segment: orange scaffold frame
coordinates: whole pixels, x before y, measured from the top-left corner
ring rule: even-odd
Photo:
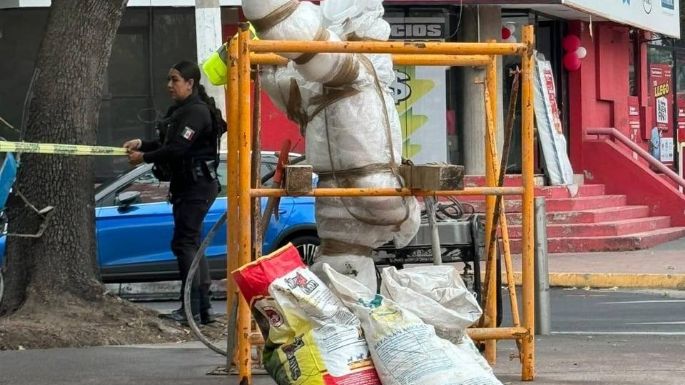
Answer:
[[[487,68],[484,83],[486,122],[485,138],[486,186],[456,191],[416,191],[407,189],[383,188],[319,188],[306,195],[319,197],[388,196],[408,195],[425,196],[445,196],[486,195],[486,245],[488,245],[494,220],[496,196],[522,196],[522,295],[523,321],[519,322],[515,294],[512,294],[514,327],[497,327],[496,286],[495,280],[496,264],[494,248],[487,250],[486,280],[487,294],[483,327],[467,329],[469,334],[475,340],[485,341],[485,358],[494,365],[496,354],[496,341],[500,339],[516,340],[520,353],[522,381],[532,381],[535,375],[534,314],[534,177],[533,65],[534,30],[532,26],[524,26],[522,43],[380,42],[365,42],[277,41],[252,40],[246,23],[237,36],[231,40],[229,47],[227,106],[229,124],[228,151],[228,232],[227,241],[229,278],[230,272],[251,261],[253,252],[251,202],[257,197],[286,195],[284,190],[252,188],[251,162],[252,140],[251,65],[285,65],[287,60],[273,52],[316,53],[391,53],[396,65],[475,66]],[[499,164],[495,144],[497,107],[495,95],[497,91],[497,57],[504,55],[519,55],[522,61],[521,83],[522,127],[522,187],[496,187]],[[237,339],[236,360],[241,384],[251,384],[251,310],[242,296],[238,296]],[[513,285],[506,222],[503,211],[500,218],[509,285]],[[233,279],[227,279],[228,293],[235,293],[236,289]]]

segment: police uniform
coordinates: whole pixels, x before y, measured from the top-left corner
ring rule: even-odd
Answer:
[[[182,284],[181,295],[194,256],[201,244],[201,231],[204,218],[219,192],[219,185],[216,174],[217,150],[217,134],[208,106],[195,93],[184,100],[173,105],[158,126],[159,141],[143,141],[140,150],[144,153],[143,158],[146,163],[154,163],[155,173],[161,180],[170,179],[169,198],[173,206],[174,228],[171,248],[178,261]],[[209,322],[209,288],[211,284],[207,260],[203,258],[200,263],[199,274],[194,280],[191,292],[192,311],[194,315],[200,314],[201,321],[205,323]]]

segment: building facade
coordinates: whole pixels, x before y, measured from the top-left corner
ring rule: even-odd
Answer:
[[[536,26],[537,49],[551,64],[557,91],[556,98],[572,164],[576,173],[583,173],[589,164],[585,144],[590,128],[613,127],[671,167],[678,167],[676,148],[685,135],[685,66],[685,53],[675,41],[680,32],[678,2],[671,0],[509,0],[409,1],[386,1],[387,17],[392,26],[393,38],[411,40],[473,41],[502,40],[502,27],[511,28],[513,39],[520,38],[521,25],[532,24]],[[118,145],[132,136],[152,137],[155,118],[164,113],[169,102],[165,88],[167,68],[178,60],[197,57],[195,32],[194,0],[130,0],[112,52],[100,117],[98,140],[101,145]],[[473,107],[481,103],[472,97],[478,90],[472,83],[480,75],[467,68],[416,68],[397,68],[396,99],[405,132],[405,156],[423,161],[444,161],[466,165],[475,173],[481,173],[483,166],[482,154],[471,154],[481,136],[482,123]],[[0,64],[4,87],[0,90],[0,115],[15,128],[1,125],[0,136],[16,140],[22,119],[22,112],[48,12],[49,0],[7,0],[0,7],[0,50],[10,53]],[[262,141],[266,149],[279,149],[283,139],[291,139],[299,152],[305,144],[297,128],[272,106],[265,95],[264,131]],[[241,20],[239,0],[220,0],[224,38],[232,36]],[[586,56],[580,60],[580,68],[569,70],[565,65],[564,40],[570,35],[577,36]],[[518,64],[512,57],[502,60],[500,111],[508,104],[512,69]],[[99,160],[98,177],[106,178],[127,168],[124,160]],[[520,166],[520,144],[515,133],[508,169],[515,173]],[[540,172],[544,172],[544,163],[538,162]],[[655,126],[659,141],[655,143]]]

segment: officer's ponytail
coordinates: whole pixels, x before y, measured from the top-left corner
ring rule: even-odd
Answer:
[[[197,64],[194,62],[184,60],[174,65],[172,68],[176,69],[185,80],[194,80],[193,85],[194,90],[197,90],[198,95],[202,101],[206,103],[210,111],[213,122],[213,126],[219,138],[226,131],[227,125],[222,116],[220,111],[216,106],[216,104],[213,98],[209,97],[204,86],[200,84],[201,74],[200,70]]]
[[[215,100],[207,94],[206,90],[204,86],[198,83],[198,94],[201,100],[206,103],[209,108],[218,136],[220,136],[227,130],[227,125],[223,118],[220,110],[216,106]]]

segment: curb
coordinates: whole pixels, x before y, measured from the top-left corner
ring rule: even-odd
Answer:
[[[135,301],[156,301],[160,300],[175,301],[180,301],[180,290],[181,288],[180,281],[163,281],[159,282],[127,283],[105,284],[106,288],[112,293],[122,298]],[[225,280],[214,280],[210,289],[211,293],[214,300],[226,298],[226,284]]]
[[[656,289],[685,290],[685,274],[660,274],[618,273],[549,273],[549,285],[552,287],[565,287],[569,288],[574,287],[611,288]],[[519,272],[514,272],[514,278],[517,285],[521,285],[523,275]],[[503,276],[503,282],[506,282],[506,276]]]
[[[574,288],[582,287],[601,288],[651,289],[685,290],[685,274],[654,274],[622,273],[549,273],[549,287]],[[142,301],[165,300],[179,300],[180,281],[167,281],[165,282],[143,283],[108,284],[107,288],[116,295],[126,299]],[[213,299],[224,299],[226,295],[226,285],[225,280],[213,281],[211,289]],[[522,272],[514,272],[515,285],[522,286]],[[502,275],[502,283],[506,284],[506,274]]]

